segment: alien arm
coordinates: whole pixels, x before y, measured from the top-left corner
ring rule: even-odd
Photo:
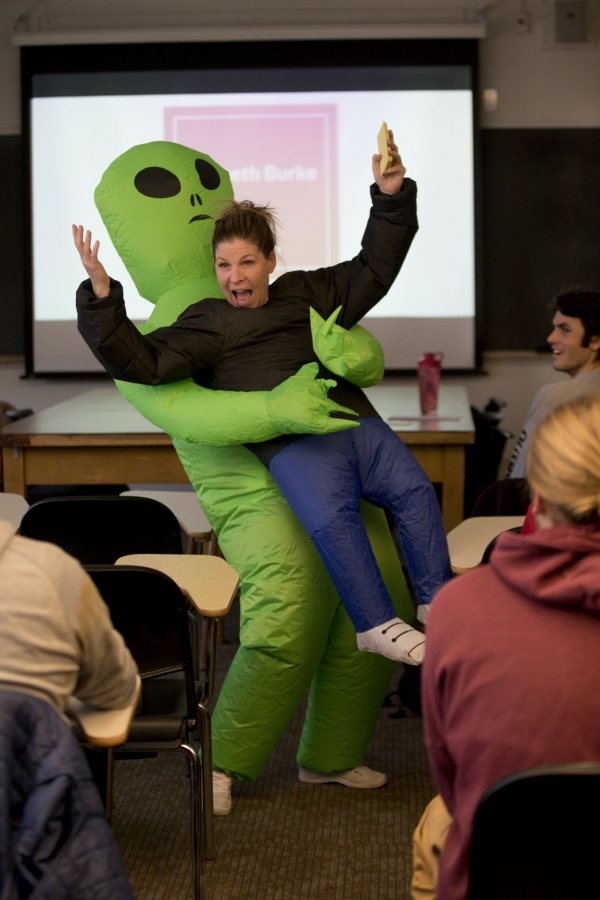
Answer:
[[[218,332],[202,331],[202,338],[186,329],[178,330],[177,349],[169,343],[173,327],[162,328],[144,335],[144,327],[137,329],[126,316],[120,284],[111,281],[111,297],[99,299],[90,296],[89,282],[83,282],[77,293],[78,325],[80,332],[98,359],[117,382],[120,391],[147,418],[167,433],[189,441],[213,445],[256,443],[284,434],[299,433],[325,433],[342,430],[355,424],[347,419],[331,418],[331,412],[354,413],[327,398],[327,391],[335,382],[317,378],[318,365],[310,362],[271,391],[252,392],[214,391],[198,386],[190,376],[208,360],[213,347],[217,353],[221,339]]]
[[[189,379],[162,385],[152,386],[116,381],[117,387],[126,399],[151,422],[171,436],[193,443],[220,446],[262,442],[287,433],[328,433],[347,429],[358,424],[347,419],[330,417],[332,412],[355,413],[327,398],[327,391],[334,382],[316,378],[318,367],[315,362],[304,366],[293,376],[271,391],[241,392],[218,391],[201,387]]]

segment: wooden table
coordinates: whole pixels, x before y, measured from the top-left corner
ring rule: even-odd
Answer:
[[[113,385],[93,389],[5,427],[0,434],[5,490],[25,495],[28,485],[134,483],[187,483],[187,478],[167,435],[148,422],[122,397]],[[474,442],[474,429],[465,388],[458,386],[441,386],[438,418],[419,417],[417,386],[395,386],[383,383],[366,391],[376,408],[409,447],[432,480],[442,485],[442,511],[447,532],[463,519],[464,471],[465,447]]]
[[[3,462],[4,490],[24,494],[28,485],[134,483],[186,483],[188,479],[174,451],[169,437],[142,417],[120,394],[113,385],[87,391],[5,427],[0,434]]]

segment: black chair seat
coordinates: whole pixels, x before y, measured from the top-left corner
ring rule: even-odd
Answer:
[[[149,716],[139,715],[132,724],[127,742],[120,751],[143,749],[156,749],[154,745],[161,743],[161,749],[176,749],[187,737],[186,724],[182,716]]]

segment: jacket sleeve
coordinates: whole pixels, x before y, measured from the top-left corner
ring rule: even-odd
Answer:
[[[121,283],[111,280],[110,296],[98,299],[94,297],[90,281],[86,280],[78,288],[76,296],[78,330],[96,357],[111,377],[125,381],[149,385],[157,385],[190,377],[213,364],[222,346],[223,338],[218,332],[210,308],[196,303],[181,315],[174,324],[143,335],[127,317]]]
[[[401,190],[395,195],[384,195],[374,183],[371,187],[372,204],[359,254],[351,260],[334,266],[305,273],[311,296],[311,305],[326,319],[339,305],[343,306],[336,323],[347,329],[361,320],[387,293],[394,282],[402,266],[418,228],[416,207],[417,185],[412,179],[405,178]]]

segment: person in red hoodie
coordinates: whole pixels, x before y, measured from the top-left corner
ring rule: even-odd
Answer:
[[[439,791],[415,830],[412,900],[465,900],[468,894],[469,855],[473,817],[482,794],[500,778],[528,767],[574,761],[600,761],[600,478],[600,396],[588,396],[557,408],[536,428],[528,460],[528,476],[537,528],[532,534],[501,534],[488,563],[449,582],[437,593],[428,618],[428,648],[422,672],[424,732],[434,783]]]

